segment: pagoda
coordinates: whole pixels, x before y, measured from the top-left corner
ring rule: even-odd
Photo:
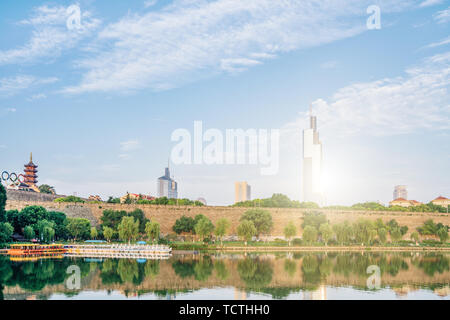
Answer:
[[[25,169],[24,170],[25,174],[24,179],[24,183],[31,187],[36,185],[38,181],[37,180],[37,174],[36,176],[38,166],[33,163],[32,158],[32,152],[30,155],[30,161],[29,163],[24,165]]]

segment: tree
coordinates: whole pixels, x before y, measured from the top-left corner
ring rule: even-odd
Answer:
[[[175,221],[175,223],[172,228],[175,233],[180,234],[183,232],[185,232],[189,233],[194,231],[194,229],[195,223],[193,218],[183,215],[183,216]]]
[[[415,231],[411,233],[411,239],[417,243],[419,242],[419,236],[418,232]]]
[[[331,239],[333,235],[333,231],[329,223],[325,223],[320,225],[319,230],[320,233],[323,241],[325,242],[325,245],[328,245],[328,243]]]
[[[2,222],[6,222],[6,213],[5,209],[6,203],[7,198],[6,191],[2,184],[0,182],[0,223]]]
[[[225,218],[222,218],[218,220],[216,224],[216,228],[214,232],[214,233],[220,240],[222,245],[223,241],[222,240],[224,235],[226,234],[230,226],[230,222],[229,220]]]
[[[343,223],[333,225],[332,229],[333,229],[336,234],[337,241],[342,245],[343,244],[347,244],[351,241],[353,234],[353,230],[351,226],[348,221],[344,221]]]
[[[386,228],[383,227],[383,228],[378,229],[378,235],[379,239],[382,244],[385,244],[387,239],[387,232]]]
[[[401,232],[400,228],[396,228],[391,231],[391,238],[394,243],[395,243],[401,240],[403,236]]]
[[[5,222],[7,223],[0,223],[0,243],[6,243],[10,241],[11,237],[13,234],[14,228],[10,225],[12,224]]]
[[[90,237],[90,227],[91,229],[90,221],[86,219],[82,218],[69,218],[68,221],[67,228],[69,232],[69,234],[73,237],[76,242],[79,238],[80,240],[87,239]]]
[[[39,190],[41,193],[48,194],[56,194],[54,187],[51,186],[47,184],[44,184],[39,186]]]
[[[68,222],[67,217],[64,213],[60,212],[49,211],[47,215],[47,220],[54,222],[55,237],[58,239],[67,239],[69,235],[69,233],[67,229],[67,224]]]
[[[129,243],[136,238],[139,232],[139,221],[137,220],[135,221],[134,217],[123,217],[118,227],[119,234],[119,238],[122,240],[127,240],[128,242]]]
[[[293,222],[291,221],[285,226],[284,230],[284,234],[286,238],[287,238],[289,242],[289,247],[291,244],[291,238],[295,236],[297,232],[296,228]]]
[[[257,230],[253,222],[248,220],[243,220],[239,225],[237,228],[237,232],[239,237],[240,237],[245,241],[245,245],[251,240],[253,236],[257,234]]]
[[[92,227],[90,231],[90,235],[91,239],[96,239],[98,235],[98,232],[96,228],[94,227]]]
[[[203,239],[210,236],[210,235],[214,230],[214,226],[212,222],[208,218],[204,217],[200,219],[199,219],[194,228],[196,234],[199,235],[200,238]]]
[[[318,233],[316,228],[312,226],[309,225],[305,227],[303,233],[303,240],[309,244],[311,244],[317,240],[317,237]]]
[[[304,213],[303,218],[303,222],[301,226],[305,230],[306,226],[311,226],[313,227],[317,230],[319,229],[321,224],[327,223],[326,215],[321,212],[313,211],[308,212]]]
[[[40,221],[49,219],[48,218],[48,213],[46,209],[44,207],[40,206],[28,206],[21,210],[21,211],[18,217],[18,226],[21,233],[26,226],[31,225],[35,225]]]
[[[54,226],[55,228],[55,223],[44,219],[45,220],[41,220],[37,223],[35,225],[34,229],[36,230],[40,240],[45,242],[49,242],[53,240],[55,233]]]
[[[148,238],[152,240],[152,242],[156,239],[158,239],[160,234],[160,224],[156,222],[147,222],[145,226],[145,231],[148,237]]]
[[[105,239],[109,242],[110,242],[114,234],[114,230],[112,228],[108,227],[103,227],[103,234]]]
[[[376,236],[376,230],[372,221],[365,219],[360,219],[354,223],[353,226],[353,230],[355,238],[358,244],[359,243],[364,244],[368,244],[370,245]]]
[[[245,221],[249,221],[253,222],[254,226],[256,229],[256,236],[258,237],[262,234],[266,234],[270,232],[273,226],[273,223],[271,214],[269,211],[261,209],[250,209],[245,212],[240,218],[240,222]]]
[[[446,227],[440,227],[436,233],[436,234],[440,239],[441,242],[445,243],[447,240],[449,236],[448,237],[448,232]]]
[[[35,237],[35,233],[33,228],[30,226],[26,226],[24,229],[24,235],[27,240],[30,240],[34,238]]]

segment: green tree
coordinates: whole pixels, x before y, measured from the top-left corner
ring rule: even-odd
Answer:
[[[243,220],[239,225],[237,228],[237,232],[239,237],[240,237],[245,241],[245,245],[247,245],[248,241],[250,241],[254,235],[255,236],[257,234],[257,230],[253,222],[248,220]]]
[[[383,227],[383,228],[378,229],[378,235],[379,239],[382,244],[385,244],[387,239],[387,232],[386,228]]]
[[[230,222],[229,220],[225,218],[222,218],[217,221],[215,231],[214,229],[214,233],[220,240],[222,245],[223,241],[222,240],[224,235],[226,234],[230,226]]]
[[[6,222],[7,223],[0,223],[0,243],[6,243],[10,241],[11,237],[13,234],[14,229],[10,224]]]
[[[155,239],[157,240],[159,239],[160,231],[160,224],[156,222],[147,222],[145,226],[145,231],[149,239],[151,239],[151,240],[153,243]]]
[[[119,234],[119,238],[122,240],[127,240],[128,242],[129,243],[137,237],[139,232],[139,221],[137,220],[135,221],[134,217],[130,217],[126,216],[128,217],[123,217],[121,222],[118,227]]]
[[[441,242],[444,243],[446,242],[449,236],[448,237],[448,232],[446,227],[442,227],[437,230],[436,234],[440,239]]]
[[[351,240],[353,236],[353,230],[351,226],[348,221],[344,221],[343,223],[336,224],[332,227],[334,232],[335,232],[337,240],[341,245],[350,243]]]
[[[375,238],[377,233],[373,223],[369,220],[365,219],[360,219],[354,223],[353,224],[353,230],[356,242],[362,244],[368,244],[370,245]]]
[[[194,229],[195,223],[193,218],[183,215],[183,216],[176,220],[175,223],[172,228],[173,230],[176,234],[180,234],[183,232],[190,233],[194,231]]]
[[[418,232],[415,231],[411,233],[411,239],[417,243],[419,242],[419,236]]]
[[[320,233],[323,241],[325,242],[325,245],[328,245],[328,242],[332,239],[333,233],[332,227],[331,227],[329,223],[325,223],[320,225],[319,230]]]
[[[90,236],[90,227],[91,229],[90,221],[86,219],[82,218],[68,218],[68,222],[67,227],[69,234],[73,237],[75,241],[88,239]]]
[[[308,225],[304,228],[303,233],[303,239],[306,243],[311,244],[317,240],[318,233],[316,228],[310,225]]]
[[[105,239],[109,242],[110,242],[114,234],[114,230],[112,228],[108,227],[103,227],[103,234]]]
[[[39,186],[39,190],[41,193],[48,194],[54,194],[56,193],[54,187],[51,186],[47,184],[44,184]]]
[[[45,219],[38,221],[39,222],[35,224],[35,229],[41,241],[48,242],[52,241],[54,237],[55,233],[54,229],[55,225],[55,223],[51,221]]]
[[[301,226],[304,230],[307,226],[311,226],[314,227],[317,231],[320,227],[320,225],[328,222],[325,215],[321,212],[315,211],[312,211],[304,213],[303,218],[303,222]]]
[[[271,213],[269,211],[261,209],[250,209],[245,212],[241,217],[239,222],[247,221],[251,221],[256,229],[256,236],[258,237],[262,234],[268,234],[272,230],[273,224]]]
[[[26,226],[31,225],[35,225],[40,221],[49,219],[48,218],[48,213],[46,209],[44,207],[40,206],[28,206],[21,210],[21,211],[18,217],[18,226],[21,233]]]
[[[92,227],[90,231],[90,235],[91,239],[96,239],[98,235],[98,232],[96,228],[94,227]]]
[[[209,237],[214,230],[214,226],[212,222],[208,218],[204,217],[204,218],[199,219],[194,228],[195,232],[201,239],[202,240],[207,237]]]
[[[27,240],[30,240],[34,238],[35,237],[35,233],[33,228],[30,226],[26,226],[24,229],[24,235]]]
[[[291,238],[295,236],[297,232],[297,230],[293,222],[291,220],[285,227],[283,231],[285,236],[288,240],[289,242],[289,247],[291,244]]]
[[[394,243],[396,243],[401,240],[403,236],[401,232],[400,228],[394,228],[391,232],[391,238]]]
[[[6,213],[5,209],[6,203],[7,198],[6,191],[2,184],[0,182],[0,223],[2,222],[6,222]]]

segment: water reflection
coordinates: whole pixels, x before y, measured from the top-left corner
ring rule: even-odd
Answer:
[[[450,278],[449,255],[441,253],[343,253],[298,253],[256,254],[212,254],[175,256],[168,260],[106,259],[100,260],[73,258],[45,259],[34,261],[11,261],[5,256],[0,256],[0,299],[24,299],[32,297],[40,299],[47,299],[59,293],[58,298],[70,298],[86,292],[97,292],[102,299],[113,298],[113,294],[120,294],[125,297],[176,298],[178,294],[185,298],[192,296],[200,290],[216,290],[221,298],[228,299],[229,287],[233,288],[234,298],[244,299],[252,295],[259,295],[275,299],[282,299],[295,296],[308,299],[327,298],[327,287],[339,292],[352,288],[354,298],[371,291],[395,293],[398,298],[416,290],[423,289],[437,297],[449,297]],[[81,290],[71,290],[66,287],[66,281],[70,275],[65,272],[70,265],[79,266],[81,273]],[[367,267],[372,265],[379,266],[381,275],[381,289],[367,289]]]

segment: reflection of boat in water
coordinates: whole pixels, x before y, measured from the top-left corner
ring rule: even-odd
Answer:
[[[39,244],[12,244],[7,252],[12,258],[16,257],[39,257],[44,256],[49,257],[56,256],[60,256],[66,252],[64,245],[60,244],[51,244],[47,245]]]
[[[63,259],[64,257],[63,255],[59,254],[58,255],[50,254],[49,255],[45,254],[46,255],[27,256],[10,256],[10,261],[17,262],[35,262],[42,259]]]
[[[145,259],[168,259],[172,254],[172,250],[170,247],[163,245],[105,245],[96,244],[98,245],[66,245],[65,248],[67,251],[66,256],[75,257],[104,258],[116,258]]]

